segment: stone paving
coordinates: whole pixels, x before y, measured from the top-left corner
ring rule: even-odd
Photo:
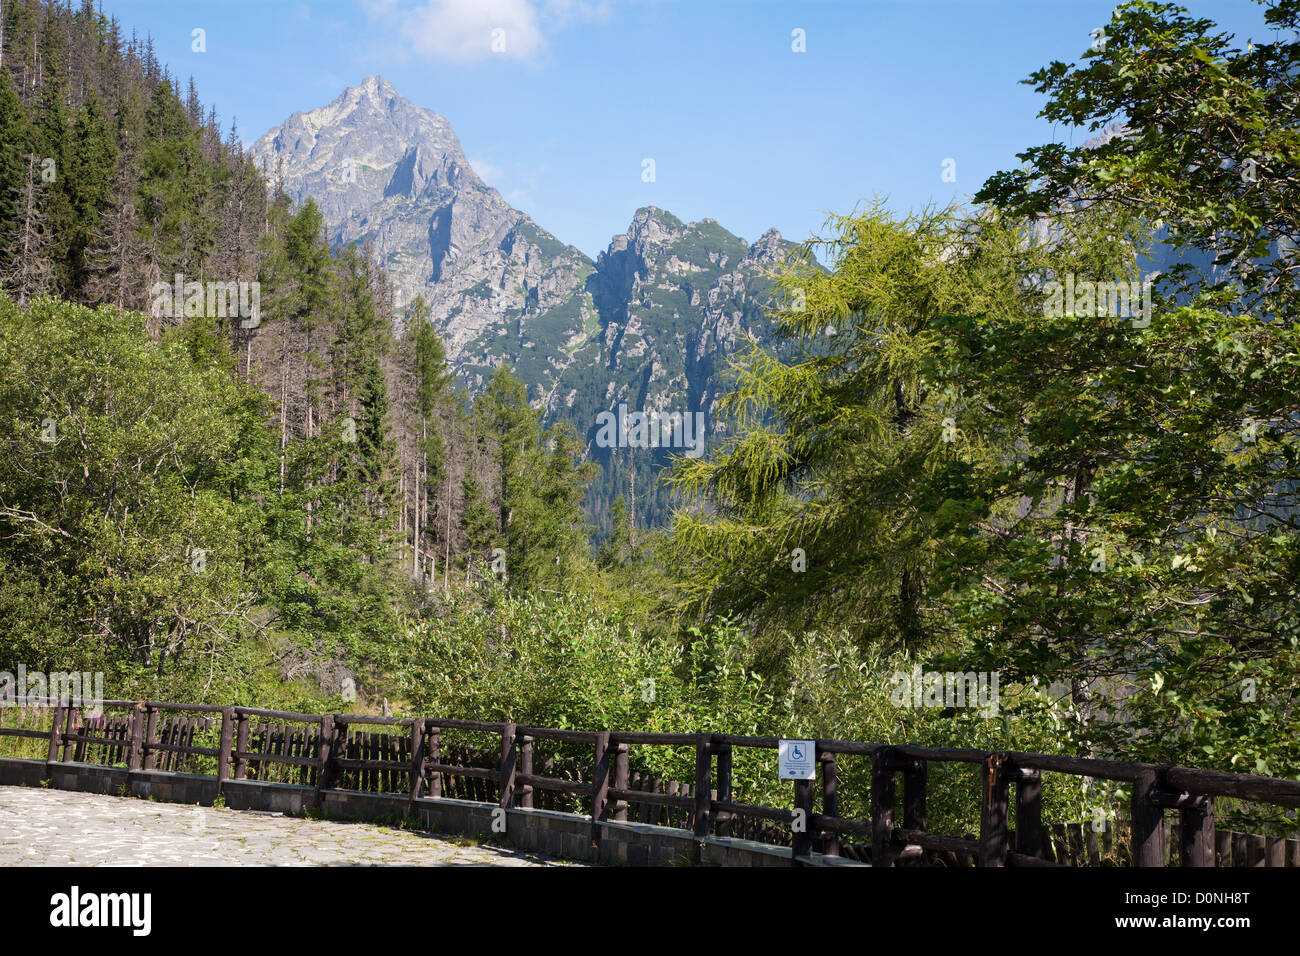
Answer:
[[[0,786],[0,866],[32,865],[123,866],[176,865],[186,866],[293,865],[518,866],[574,865],[567,862],[457,838],[359,823],[311,820],[274,813],[207,808],[42,788]]]

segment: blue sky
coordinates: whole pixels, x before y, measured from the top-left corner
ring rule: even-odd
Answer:
[[[480,176],[556,236],[593,256],[625,229],[637,207],[655,204],[687,220],[711,217],[751,242],[772,225],[797,242],[817,233],[828,212],[845,212],[878,195],[899,211],[973,195],[989,174],[1016,165],[1015,152],[1044,141],[1087,138],[1036,119],[1043,99],[1018,81],[1053,60],[1075,61],[1110,17],[1113,0],[803,0],[324,0],[102,0],[102,8],[130,30],[153,34],[157,55],[183,81],[193,75],[205,105],[215,106],[225,128],[234,116],[247,143],[294,112],[323,105],[370,73],[385,75],[405,97],[447,116]],[[1267,37],[1260,7],[1249,0],[1187,0],[1186,7],[1245,39]],[[206,51],[194,52],[194,29],[205,30]],[[952,159],[956,182],[943,181],[944,161]],[[644,160],[654,160],[654,182],[643,181]],[[804,52],[795,52],[795,30],[803,31]]]

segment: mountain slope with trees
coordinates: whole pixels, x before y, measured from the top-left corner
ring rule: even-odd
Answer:
[[[517,381],[501,370],[481,408],[455,390],[443,347],[418,297],[395,320],[389,279],[366,246],[331,244],[316,203],[297,204],[267,184],[231,133],[222,137],[214,110],[204,111],[191,82],[184,98],[147,41],[123,40],[119,26],[86,3],[76,12],[54,3],[16,0],[3,6],[3,65],[0,72],[0,193],[6,202],[0,247],[6,378],[0,512],[0,558],[6,565],[4,647],[32,666],[54,667],[67,652],[86,665],[110,668],[121,681],[178,697],[242,685],[251,667],[306,681],[304,693],[338,692],[349,675],[370,692],[384,679],[395,632],[433,593],[489,577],[493,548],[512,549],[507,575],[540,586],[586,567],[586,531],[579,505],[589,476],[573,435],[544,429]],[[261,304],[255,316],[210,314],[201,294],[190,306],[190,284],[258,282]],[[180,283],[178,308],[157,309],[157,284]],[[53,627],[49,641],[34,641],[26,626],[45,619]]]
[[[598,534],[609,533],[611,501],[627,496],[633,527],[662,528],[671,516],[671,493],[659,479],[670,452],[629,454],[597,446],[597,414],[625,404],[631,409],[705,414],[712,444],[717,400],[726,389],[730,358],[754,341],[770,342],[773,329],[767,315],[774,271],[793,246],[773,230],[749,244],[710,219],[688,224],[654,205],[637,210],[630,225],[594,262],[510,206],[475,173],[447,119],[408,101],[382,76],[369,76],[324,107],[297,113],[259,138],[248,151],[267,177],[298,201],[314,199],[321,208],[332,245],[369,242],[393,286],[397,310],[418,296],[429,304],[428,317],[447,345],[449,361],[472,396],[479,394],[503,367],[520,379],[548,426],[569,421],[602,469],[586,501]]]
[[[1116,10],[1103,48],[1034,76],[1051,119],[1126,133],[1077,150],[1056,142],[1026,151],[1022,169],[993,176],[970,207],[896,214],[877,203],[838,217],[792,256],[771,237],[749,246],[707,221],[687,225],[649,208],[598,265],[591,294],[634,375],[571,384],[580,418],[620,395],[646,403],[682,387],[726,422],[706,455],[674,464],[671,489],[685,501],[663,533],[646,533],[641,488],[646,459],[616,449],[600,479],[585,434],[552,414],[510,369],[494,366],[475,396],[460,388],[428,302],[414,295],[394,318],[391,281],[373,247],[333,241],[321,208],[268,185],[197,99],[91,6],[6,2],[0,90],[0,193],[5,209],[0,320],[0,668],[105,670],[111,695],[336,708],[353,678],[363,707],[553,725],[864,739],[1088,754],[1291,776],[1300,774],[1296,723],[1300,345],[1295,319],[1296,96],[1298,0],[1265,4],[1280,39],[1245,49],[1176,6],[1138,2]],[[1158,228],[1173,243],[1220,260],[1215,271],[1170,269],[1155,282],[1151,315],[1106,311],[1092,295],[1053,309],[1051,285],[1140,281]],[[258,281],[261,307],[252,317],[151,309],[154,285],[181,272],[186,281]],[[900,701],[893,683],[914,669],[998,676],[997,713]],[[1052,788],[1044,817],[1062,821],[1112,811],[1124,793],[1074,784]],[[933,779],[933,820],[948,833],[973,825],[952,778]],[[709,385],[715,349],[701,328],[744,353],[726,388]],[[610,531],[594,550],[582,502],[603,479]],[[757,762],[735,767],[736,799],[758,799],[777,785]],[[636,768],[689,779],[690,765],[668,752]],[[683,358],[670,369],[639,333],[654,328]],[[844,790],[864,794],[869,766],[844,763]],[[761,322],[779,331],[780,343],[746,344]],[[1295,822],[1274,817],[1250,823],[1290,834]]]

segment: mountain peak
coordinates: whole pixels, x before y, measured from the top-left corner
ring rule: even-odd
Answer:
[[[349,103],[358,105],[364,101],[380,108],[386,108],[398,102],[411,109],[419,109],[401,95],[389,80],[378,74],[367,75],[357,86],[345,89],[335,101],[335,103]]]
[[[397,95],[396,90],[393,86],[386,78],[379,74],[372,74],[365,77],[359,87],[367,92],[376,92],[385,95]]]
[[[574,298],[585,279],[586,259],[529,220],[477,177],[447,119],[404,98],[384,76],[372,73],[338,95],[331,104],[294,115],[259,139],[250,151],[256,163],[270,170],[283,169],[285,191],[297,201],[311,195],[323,213],[333,243],[370,242],[389,275],[397,302],[409,302],[417,293],[425,297],[452,356],[487,327],[495,330],[509,308],[538,315]],[[572,308],[563,318],[581,332],[583,316]]]
[[[360,119],[367,121],[385,116],[389,117],[400,123],[414,114],[424,114],[446,127],[446,120],[432,111],[420,108],[400,94],[390,81],[378,73],[365,76],[357,85],[344,88],[333,101],[326,106],[294,115],[315,119],[318,126],[331,126],[343,121]]]
[[[580,423],[616,399],[707,408],[718,392],[711,370],[718,352],[729,353],[753,329],[763,330],[761,264],[778,253],[783,242],[773,230],[751,246],[709,217],[690,223],[651,203],[636,209],[628,226],[594,262],[512,207],[476,175],[447,119],[402,97],[386,78],[374,73],[344,90],[330,104],[295,114],[260,138],[249,151],[256,162],[273,171],[282,167],[284,190],[295,199],[315,197],[334,243],[367,242],[388,275],[397,307],[421,294],[452,360],[473,393],[504,362],[554,414],[574,415]]]
[[[661,243],[672,239],[674,235],[683,229],[683,223],[670,213],[656,206],[647,206],[637,209],[625,233],[613,237],[608,251],[612,252],[625,249],[632,245],[643,246],[647,243]]]
[[[253,160],[271,173],[282,163],[286,173],[285,189],[297,200],[313,195],[329,222],[339,225],[385,196],[399,195],[412,198],[432,182],[443,184],[463,178],[469,186],[479,182],[468,163],[458,138],[445,118],[402,97],[385,77],[372,73],[355,86],[346,89],[328,105],[296,113],[258,139],[250,149]]]
[[[638,208],[633,217],[632,223],[634,226],[652,222],[675,228],[680,228],[684,225],[681,220],[668,211],[653,205]]]
[[[777,229],[769,228],[758,240],[751,245],[747,257],[748,259],[761,262],[776,262],[782,260],[786,254],[786,243]]]

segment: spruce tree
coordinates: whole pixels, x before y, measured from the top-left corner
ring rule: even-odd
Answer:
[[[91,96],[73,124],[72,141],[64,187],[71,208],[72,218],[69,230],[67,250],[68,295],[79,300],[85,298],[93,267],[90,261],[93,246],[101,231],[104,214],[112,209],[114,179],[117,171],[117,150],[112,131],[96,98]]]
[[[8,72],[0,69],[0,279],[8,288],[14,288],[18,255],[15,240],[20,228],[27,181],[27,158],[24,146],[28,138],[26,112],[10,81]]]
[[[415,409],[418,417],[417,460],[414,474],[413,572],[422,578],[421,558],[438,542],[439,517],[445,507],[440,491],[449,478],[449,464],[437,418],[451,400],[449,389],[453,377],[446,364],[446,354],[440,338],[429,320],[429,309],[422,297],[417,297],[407,311],[406,331],[411,344],[415,381]]]

